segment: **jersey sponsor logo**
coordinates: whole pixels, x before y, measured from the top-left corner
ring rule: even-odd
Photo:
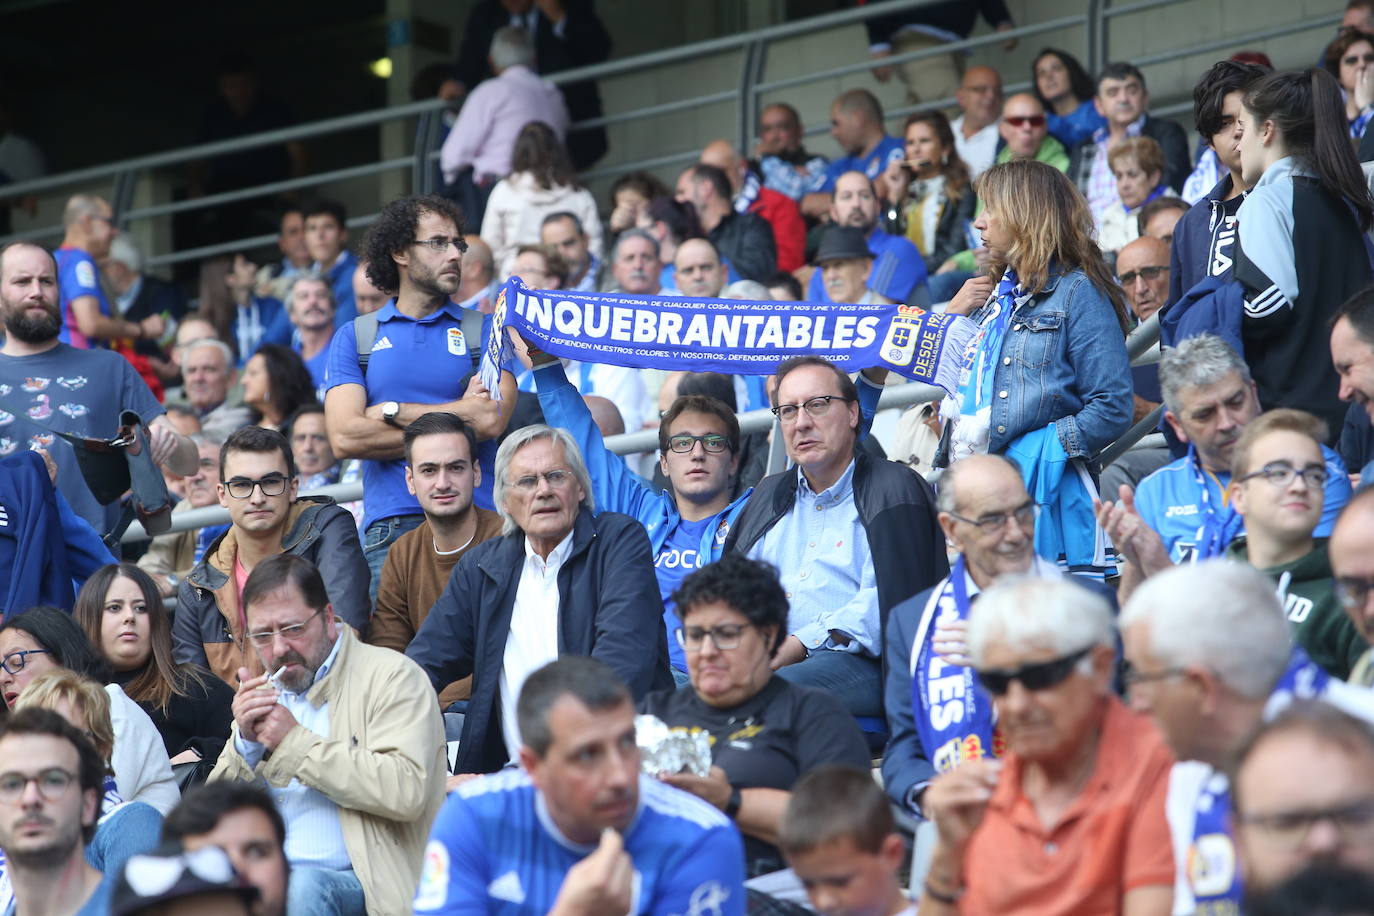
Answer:
[[[509,871],[491,882],[487,888],[488,895],[494,898],[518,904],[525,903],[525,894],[518,875],[516,871]]]
[[[16,440],[9,438],[0,438],[0,455],[9,455],[16,451],[18,444]]]
[[[446,341],[449,354],[460,356],[468,356],[467,347],[464,335],[460,327],[449,327],[446,331]]]
[[[1182,505],[1169,506],[1165,512],[1165,517],[1169,518],[1198,515],[1199,510],[1196,504]]]
[[[715,543],[717,547],[723,547],[730,533],[730,524],[728,520],[722,519],[717,529],[715,536]]]
[[[78,390],[87,384],[88,380],[85,376],[67,377],[58,376],[57,383],[61,386],[69,390]]]
[[[80,286],[91,288],[97,286],[94,270],[92,264],[88,261],[78,261],[75,267],[75,274],[77,282]]]
[[[1197,837],[1187,854],[1187,876],[1195,897],[1212,897],[1226,894],[1233,884],[1236,870],[1236,856],[1233,843],[1230,837],[1223,833],[1212,833]]]
[[[384,336],[375,342],[370,351],[374,353],[383,350],[392,348],[393,346],[388,337]]]
[[[71,418],[77,418],[85,415],[89,412],[89,408],[85,405],[77,403],[64,403],[58,407],[58,411]]]
[[[52,379],[41,377],[27,377],[22,386],[23,390],[30,393],[35,393],[43,391],[50,385]]]
[[[676,569],[674,568],[699,569],[703,565],[699,551],[695,550],[681,550],[674,548],[661,550],[655,561],[656,568]]]
[[[1285,598],[1285,612],[1289,620],[1294,623],[1302,623],[1309,617],[1315,603],[1310,599],[1290,593]]]
[[[431,840],[427,845],[422,866],[422,872],[416,896],[413,903],[414,907],[420,909],[437,909],[446,903],[450,868],[449,854],[446,846],[438,840]]]

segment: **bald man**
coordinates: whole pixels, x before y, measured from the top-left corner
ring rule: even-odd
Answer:
[[[691,239],[679,245],[674,260],[677,287],[683,295],[693,298],[718,298],[727,280],[727,272],[714,246],[706,239]]]
[[[802,201],[802,213],[821,220],[829,208],[831,195],[839,177],[849,171],[857,171],[874,181],[892,162],[904,159],[904,143],[900,140],[885,133],[882,106],[872,93],[864,89],[849,89],[835,99],[830,109],[831,135],[844,154],[831,161]]]
[[[1118,253],[1116,264],[1116,273],[1132,312],[1142,322],[1158,311],[1168,299],[1170,263],[1170,246],[1158,238],[1142,236],[1123,246]]]
[[[721,139],[712,142],[703,149],[700,159],[702,163],[715,166],[725,173],[734,194],[733,205],[735,211],[755,213],[768,222],[774,236],[779,271],[791,272],[804,264],[805,226],[798,204],[786,195],[764,186],[763,177],[729,141]]]
[[[1007,98],[1002,108],[999,133],[1005,144],[996,157],[996,162],[1001,163],[1016,159],[1034,159],[1052,165],[1062,172],[1067,170],[1069,163],[1069,155],[1060,141],[1049,135],[1045,106],[1035,96],[1027,93],[1017,93]]]
[[[975,177],[992,165],[996,156],[999,137],[998,120],[1002,105],[1002,79],[995,69],[981,65],[972,67],[965,73],[959,89],[955,95],[962,113],[951,123],[957,151],[970,169],[971,176]]]
[[[355,269],[352,280],[355,301],[359,315],[366,314],[376,311],[386,304],[389,298],[386,293],[374,286],[366,275],[367,262],[360,262]]]

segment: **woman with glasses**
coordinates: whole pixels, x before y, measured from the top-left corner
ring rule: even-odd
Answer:
[[[69,614],[54,607],[39,606],[13,617],[0,628],[0,687],[7,709],[11,709],[29,684],[40,675],[61,670],[71,671],[105,685],[110,701],[115,743],[109,760],[123,800],[147,802],[164,815],[174,807],[180,798],[162,739],[148,715],[113,682],[111,669]]]
[[[786,868],[775,839],[792,784],[803,774],[821,765],[838,764],[867,769],[871,764],[863,734],[839,701],[822,691],[796,686],[774,675],[774,654],[787,634],[788,600],[772,567],[733,552],[689,575],[673,595],[681,623],[675,634],[685,652],[691,687],[651,693],[641,704],[641,712],[658,717],[676,732],[705,731],[711,736],[712,767],[706,777],[679,772],[658,774],[664,781],[705,799],[734,819],[745,839],[746,871],[751,878]]]
[[[55,711],[90,739],[102,759],[108,763],[112,758],[115,742],[110,697],[98,683],[69,670],[55,670],[35,678],[14,706],[16,710],[36,707]],[[126,801],[121,795],[116,779],[107,771],[95,836],[86,849],[87,862],[107,875],[119,874],[129,857],[152,850],[159,843],[162,815],[150,805],[139,801]],[[0,909],[6,904],[0,899]]]
[[[910,114],[904,128],[904,159],[893,161],[881,177],[880,183],[885,201],[883,229],[889,233],[903,235],[915,244],[924,259],[928,273],[933,274],[949,259],[967,247],[967,227],[974,214],[975,199],[968,169],[958,154],[949,120],[940,110]]]
[[[1116,631],[1106,600],[1061,577],[1054,579],[1021,579],[988,588],[972,608],[968,632],[969,651],[978,682],[991,695],[996,713],[993,741],[1005,744],[1003,759],[973,758],[934,778],[924,793],[923,808],[936,825],[938,836],[921,892],[919,916],[965,913],[1078,913],[1165,916],[1171,912],[1175,867],[1165,803],[1173,758],[1153,723],[1130,712],[1114,694]]]
[[[978,179],[977,189],[985,207],[974,223],[993,262],[989,275],[968,280],[948,308],[951,313],[969,315],[980,327],[975,347],[969,352],[958,391],[942,403],[942,415],[947,425],[935,463],[944,466],[974,454],[1007,454],[1017,459],[1036,502],[1053,507],[1036,532],[1037,554],[1079,570],[1103,572],[1111,561],[1091,513],[1096,490],[1091,464],[1100,452],[1128,429],[1132,417],[1133,389],[1125,341],[1129,320],[1125,299],[1093,238],[1093,220],[1086,202],[1063,172],[1034,160],[1015,160],[993,166]]]
[[[234,691],[209,671],[173,660],[170,619],[154,581],[136,565],[125,563],[103,566],[85,583],[74,604],[73,617],[113,670],[113,679],[152,719],[174,764],[217,759],[230,732]]]

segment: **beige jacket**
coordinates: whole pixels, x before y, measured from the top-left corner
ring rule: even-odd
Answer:
[[[237,750],[238,724],[209,778],[213,780],[265,781],[269,787],[284,788],[294,777],[338,803],[344,843],[365,894],[369,915],[410,914],[431,824],[445,798],[446,754],[444,728],[432,685],[419,667],[401,653],[360,643],[347,627],[339,627],[342,644],[331,674],[310,689],[305,698],[314,705],[329,703],[330,737],[323,738],[297,725],[254,773]]]

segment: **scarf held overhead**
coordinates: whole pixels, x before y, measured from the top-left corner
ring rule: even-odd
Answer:
[[[497,397],[500,366],[507,363],[514,348],[505,329],[513,328],[526,340],[553,356],[625,367],[751,375],[767,375],[786,359],[802,355],[820,355],[848,372],[871,367],[887,368],[909,378],[951,390],[958,385],[964,351],[978,329],[970,319],[901,305],[705,299],[613,293],[531,290],[513,276],[500,291],[480,368],[484,385]]]

